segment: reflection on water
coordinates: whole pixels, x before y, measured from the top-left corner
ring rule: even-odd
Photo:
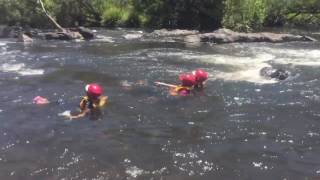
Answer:
[[[320,59],[319,43],[290,43],[276,44],[262,43],[213,45],[207,44],[195,47],[178,42],[155,39],[144,39],[143,32],[121,29],[102,31],[101,40],[86,42],[36,42],[28,45],[7,41],[0,41],[0,121],[0,179],[242,179],[311,179],[318,176],[320,172],[319,104],[320,100],[319,74],[318,67]],[[204,92],[199,92],[190,97],[173,97],[168,94],[168,88],[154,86],[155,81],[178,83],[178,73],[202,68],[209,72],[210,76]],[[109,104],[99,112],[80,120],[70,121],[58,115],[62,113],[78,112],[78,104],[84,92],[84,85],[91,82],[100,82],[109,98]],[[280,82],[259,76],[262,67],[282,68],[290,72],[292,77]],[[32,105],[32,98],[39,95],[47,98],[54,103],[44,106]]]

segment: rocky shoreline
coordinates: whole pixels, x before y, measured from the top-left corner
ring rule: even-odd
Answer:
[[[15,38],[20,42],[32,42],[34,38],[35,39],[48,40],[77,40],[75,39],[89,40],[95,38],[95,35],[90,29],[82,27],[73,28],[69,28],[64,31],[58,31],[54,30],[50,31],[46,31],[38,29],[24,28],[16,26],[0,26],[0,38]]]
[[[164,29],[160,30],[156,30],[150,34],[159,37],[170,37],[174,39],[181,40],[190,43],[195,43],[206,42],[218,44],[228,43],[245,42],[265,42],[276,43],[296,41],[318,41],[311,37],[302,35],[284,34],[272,33],[268,32],[254,33],[245,33],[235,32],[229,29],[222,28],[212,32],[208,33],[201,33],[197,31],[191,30],[190,31],[186,30],[168,30]]]
[[[245,33],[235,32],[229,29],[222,28],[212,32],[208,33],[201,33],[195,30],[179,30],[181,29],[169,30],[165,29],[155,30],[153,32],[144,34],[138,37],[139,38],[145,37],[146,38],[151,38],[155,37],[162,38],[167,38],[180,41],[183,41],[187,43],[200,43],[205,42],[219,44],[227,43],[244,42],[263,42],[276,43],[296,41],[318,41],[311,37],[302,35],[284,34],[272,33],[268,32],[252,33]],[[44,32],[43,30],[27,28],[15,27],[4,26],[0,26],[0,38],[17,38],[18,41],[23,42],[31,42],[35,39],[48,40],[75,40],[79,39],[84,40],[90,40],[95,38],[95,35],[92,30],[83,27],[69,28],[64,31],[56,31]]]

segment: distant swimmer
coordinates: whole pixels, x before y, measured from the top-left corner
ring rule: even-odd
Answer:
[[[260,75],[264,77],[269,78],[280,80],[284,80],[288,78],[290,74],[289,72],[282,69],[275,69],[271,67],[265,67],[260,70]]]
[[[195,89],[202,89],[204,88],[204,84],[205,82],[208,78],[208,73],[205,71],[201,69],[198,69],[194,71],[191,73],[195,76],[196,84],[194,85]]]
[[[190,95],[196,83],[196,79],[194,75],[192,74],[181,74],[180,76],[179,74],[179,79],[181,82],[181,84],[180,85],[166,84],[168,83],[158,82],[154,82],[158,85],[161,85],[166,86],[170,88],[170,95],[177,96],[175,95],[185,96]]]
[[[91,84],[89,84],[85,86],[86,96],[82,97],[82,99],[80,103],[80,113],[77,115],[75,115],[65,116],[71,119],[75,119],[83,117],[87,114],[91,112],[92,110],[97,109],[104,106],[107,102],[108,97],[102,95],[103,91],[103,88],[99,85],[95,83]]]

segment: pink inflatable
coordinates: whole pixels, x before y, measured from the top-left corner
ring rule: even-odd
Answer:
[[[37,96],[33,99],[33,103],[36,104],[40,105],[44,104],[48,104],[49,103],[48,99],[45,98],[40,96]]]

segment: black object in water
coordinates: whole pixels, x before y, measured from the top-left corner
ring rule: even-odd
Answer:
[[[289,72],[285,70],[281,69],[277,69],[270,67],[265,67],[260,70],[260,75],[268,78],[271,78],[279,80],[284,80],[288,78],[289,76]]]

